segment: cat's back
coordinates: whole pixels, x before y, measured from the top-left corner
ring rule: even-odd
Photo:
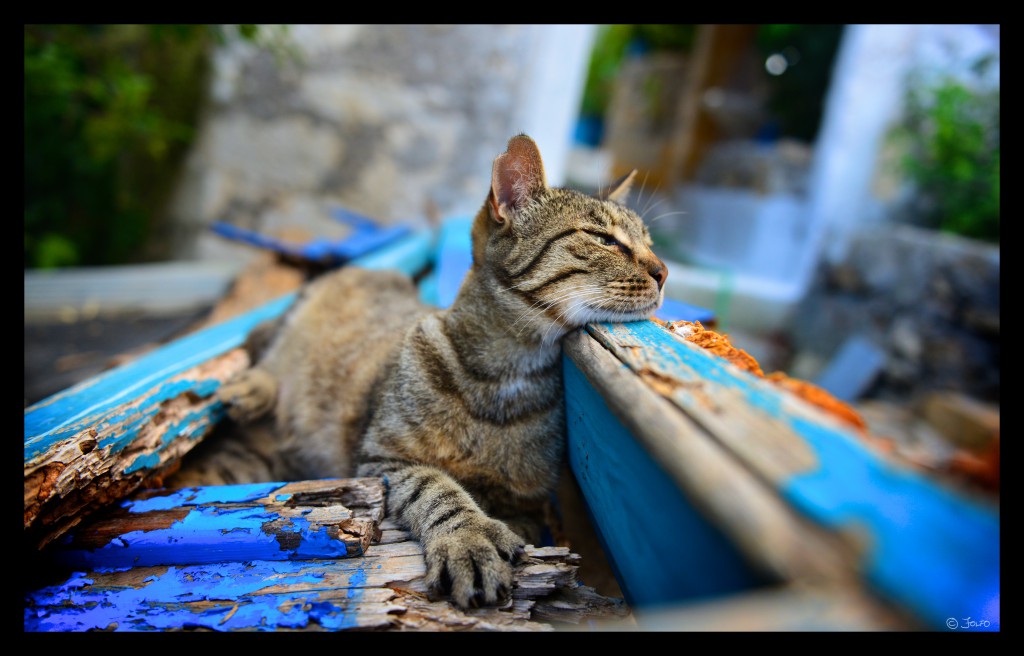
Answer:
[[[279,389],[275,412],[280,426],[293,436],[305,436],[297,445],[305,462],[301,465],[311,475],[317,474],[318,463],[334,463],[325,475],[339,476],[336,463],[348,460],[347,455],[363,431],[373,409],[373,397],[391,367],[404,335],[419,317],[435,309],[419,301],[417,289],[409,276],[396,272],[347,267],[318,277],[304,289],[259,365],[278,379]]]

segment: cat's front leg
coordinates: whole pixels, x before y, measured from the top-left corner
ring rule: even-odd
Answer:
[[[382,469],[363,465],[359,475],[383,475],[387,477],[389,512],[409,528],[424,546],[427,571],[425,582],[433,592],[450,595],[453,602],[463,608],[493,605],[506,600],[512,589],[512,565],[523,556],[525,541],[502,522],[487,516],[470,495],[449,475],[433,466],[417,465]]]
[[[236,421],[244,424],[251,423],[268,414],[273,408],[277,400],[278,384],[273,375],[264,369],[257,367],[253,367],[240,372],[218,388],[216,394],[218,399],[224,404],[229,416]]]

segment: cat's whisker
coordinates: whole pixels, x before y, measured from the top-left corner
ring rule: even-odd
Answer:
[[[689,213],[685,211],[675,211],[671,212],[664,213],[650,220],[651,223],[662,218],[675,215],[683,215]]]
[[[581,303],[574,307],[570,307],[567,316],[565,316],[565,322],[571,325],[575,325],[575,317],[579,315],[584,311],[590,309],[589,305],[585,303]],[[545,333],[544,340],[546,341],[547,337],[547,333]],[[558,318],[562,318],[562,313],[560,313]],[[556,322],[553,326],[559,325]]]
[[[640,193],[638,194],[637,203],[638,207],[642,201],[643,194],[649,175],[649,171],[645,171],[644,175],[644,179],[642,183]],[[653,197],[653,189],[652,191],[652,196],[649,197],[647,202],[649,203],[651,198]],[[643,212],[638,213],[642,216]]]
[[[575,288],[558,295],[551,299],[543,299],[536,302],[524,311],[510,327],[513,327],[532,310],[540,305],[544,305],[534,316],[551,307],[558,302],[570,297],[575,293],[585,291],[600,291],[600,288],[589,285],[581,289]]]
[[[647,223],[646,214],[654,210],[667,200],[666,198],[661,198],[648,207],[645,207],[643,211],[640,213],[641,219]],[[655,198],[652,196],[651,201]]]
[[[527,285],[535,281],[531,279],[506,288],[498,287],[497,289],[498,291],[507,292],[522,286]]]
[[[529,319],[533,319],[539,316],[546,310],[556,305],[562,301],[568,300],[572,301],[584,299],[595,298],[602,296],[605,292],[599,289],[580,290],[576,290],[572,293],[551,301],[542,308],[535,312]],[[528,322],[515,334],[518,338],[529,326]],[[516,323],[525,317],[521,316]]]
[[[598,287],[589,286],[582,289],[577,289],[567,294],[564,294],[551,300],[544,308],[540,309],[529,318],[534,319],[544,311],[565,300],[573,301],[600,297],[606,293],[604,290]],[[517,332],[517,337],[521,336],[523,332],[528,326],[527,324]],[[559,319],[565,310],[564,309],[557,315]],[[557,318],[553,325],[558,325]],[[521,315],[520,319],[524,318]]]

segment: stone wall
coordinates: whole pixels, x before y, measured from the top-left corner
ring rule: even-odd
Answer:
[[[336,203],[386,222],[423,221],[430,203],[441,216],[475,213],[487,193],[491,164],[511,135],[524,129],[563,135],[566,150],[578,107],[593,26],[419,26],[300,25],[291,27],[287,36],[299,56],[293,59],[243,42],[226,43],[215,51],[210,103],[171,209],[173,232],[168,235],[179,259],[245,257],[248,251],[209,233],[207,226],[216,219],[267,232],[290,226],[323,237],[341,236],[345,229],[329,218],[328,209]],[[560,143],[546,146],[554,162]]]
[[[847,337],[859,332],[886,353],[886,363],[869,396],[907,401],[928,390],[955,390],[986,401],[999,402],[999,330],[1000,255],[998,246],[911,227],[865,229],[852,234],[846,255],[834,263],[823,263],[817,282],[800,307],[792,334],[796,348],[831,358]]]

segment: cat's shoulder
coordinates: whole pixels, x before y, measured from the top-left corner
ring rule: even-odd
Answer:
[[[358,267],[342,267],[342,268],[323,274],[309,285],[309,293],[316,293],[326,292],[335,293],[340,293],[348,291],[362,294],[368,292],[407,294],[417,294],[414,281],[407,275],[399,271],[391,270],[375,270]]]

